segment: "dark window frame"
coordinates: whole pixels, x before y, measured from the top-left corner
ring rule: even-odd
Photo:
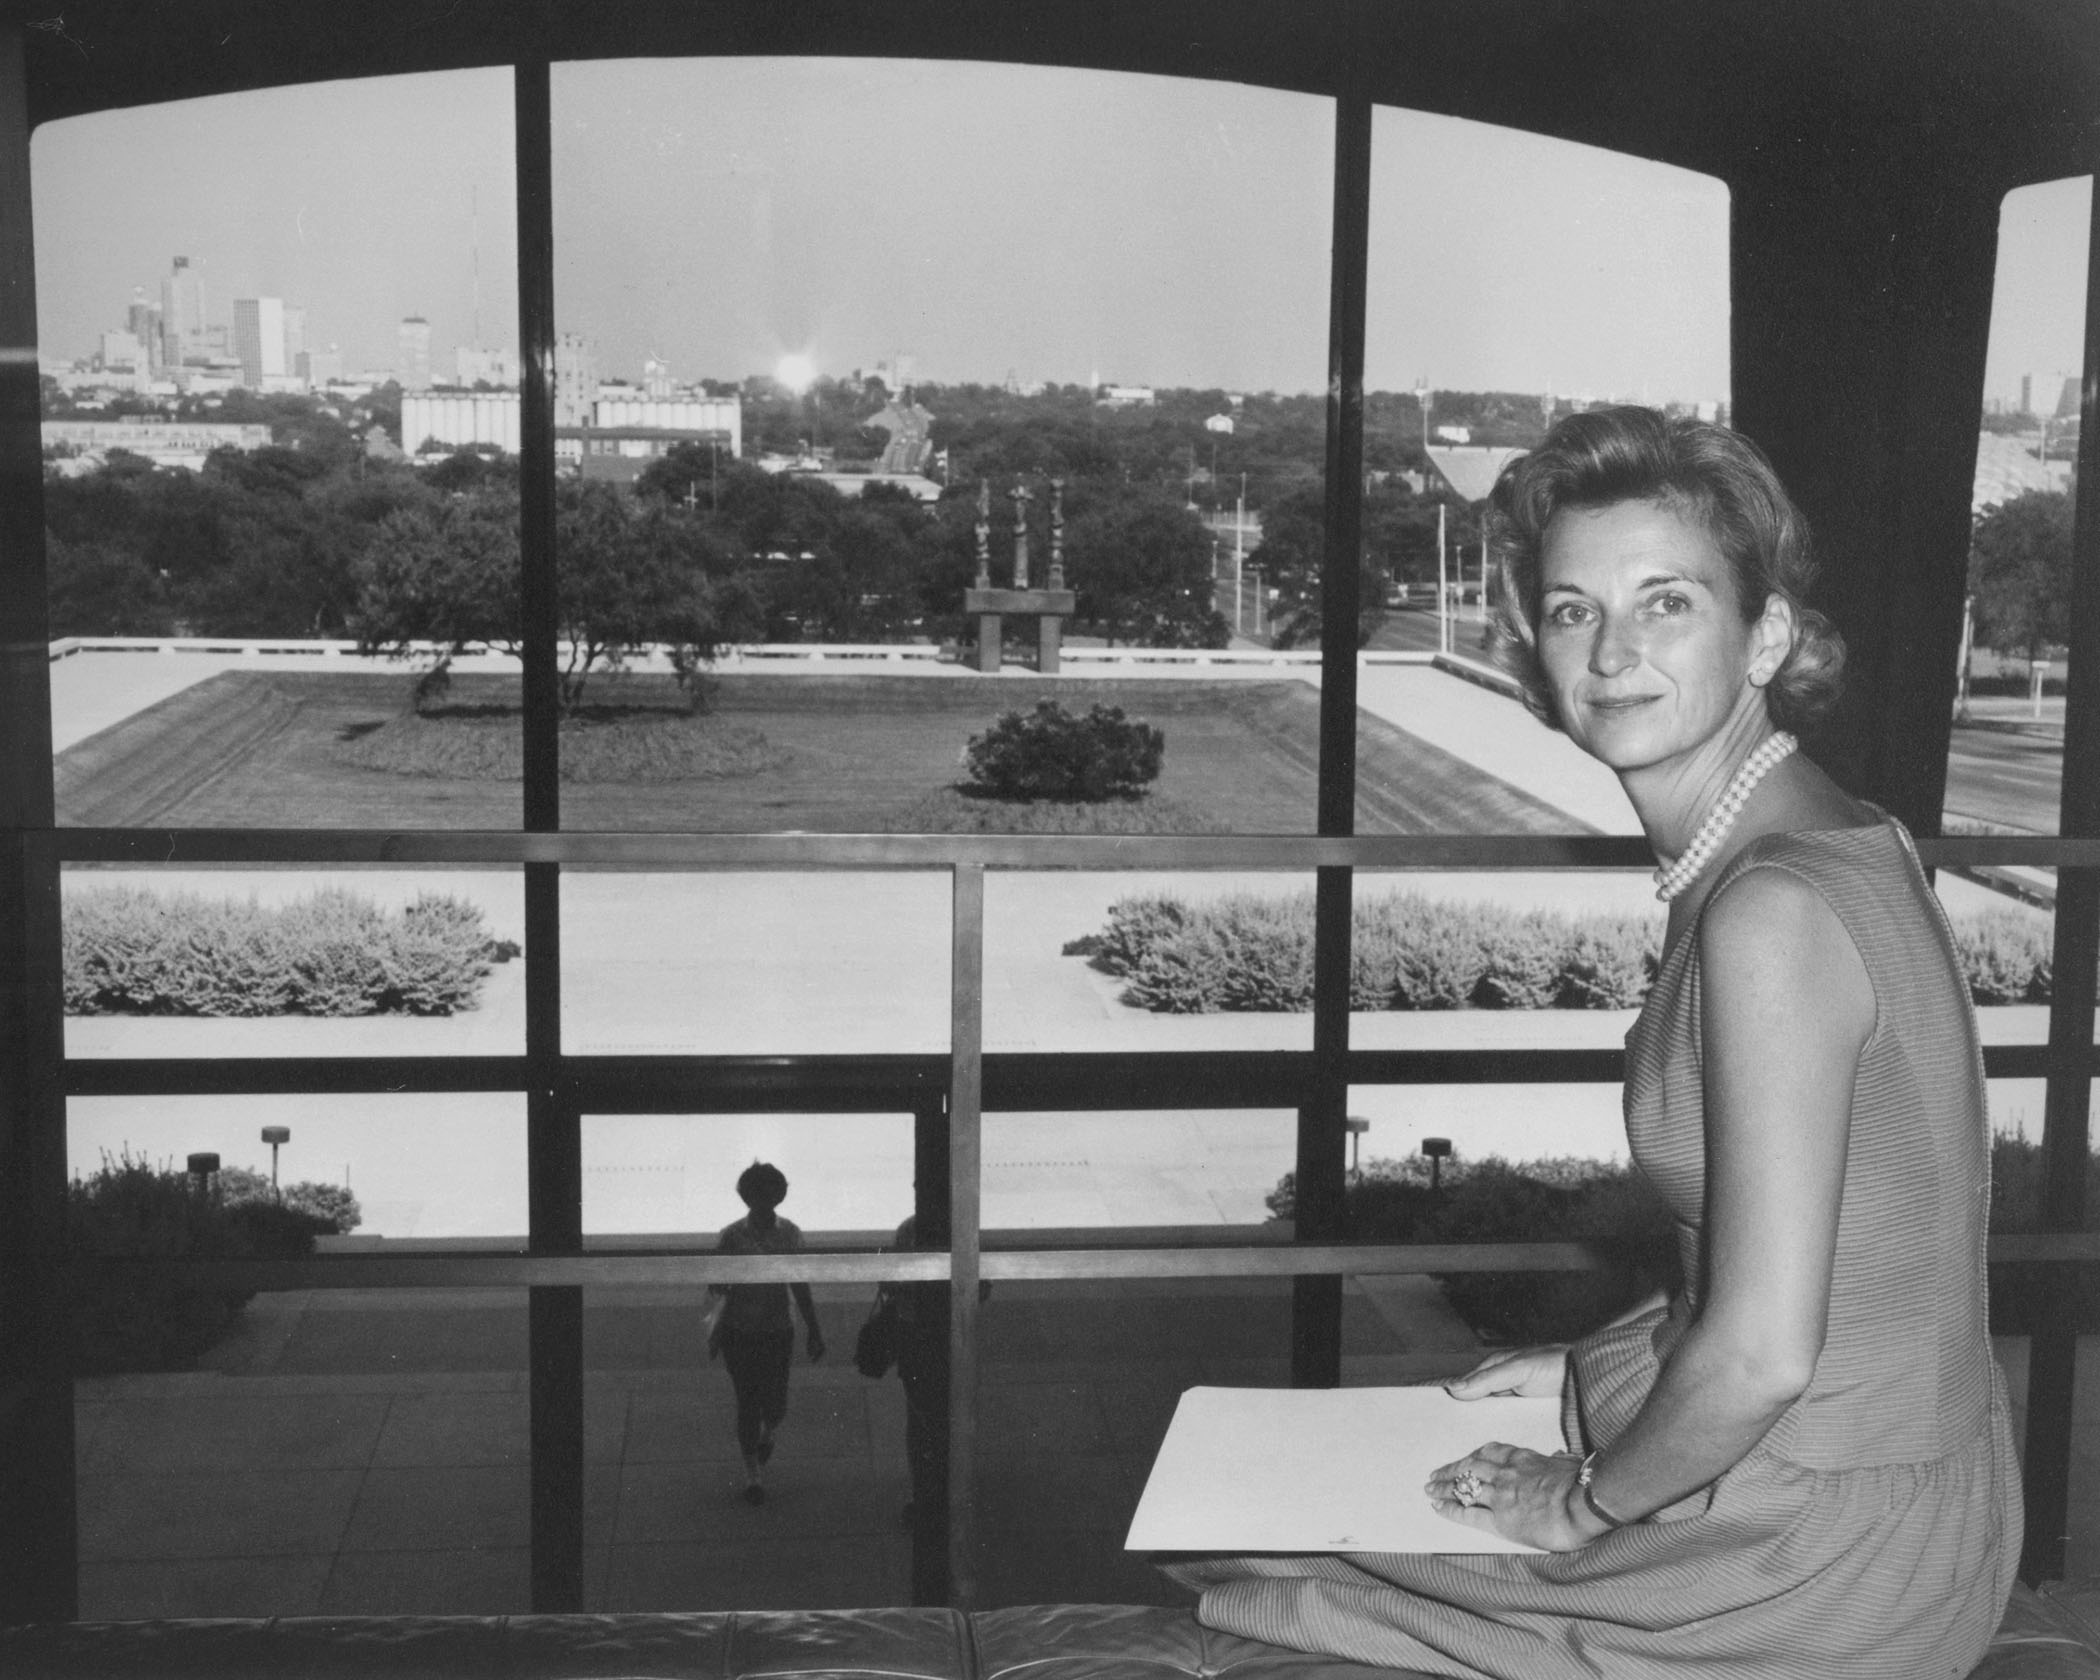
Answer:
[[[1326,597],[1318,835],[1126,842],[585,835],[560,830],[554,613],[553,253],[548,59],[517,64],[520,323],[524,365],[525,822],[521,834],[58,830],[51,803],[48,689],[40,665],[44,628],[40,452],[34,360],[0,359],[0,618],[18,628],[0,713],[0,976],[10,997],[0,1050],[21,1071],[0,1092],[14,1134],[0,1204],[0,1296],[12,1352],[0,1397],[12,1441],[0,1493],[34,1495],[36,1513],[0,1574],[0,1619],[59,1619],[75,1613],[71,1381],[58,1356],[52,1282],[63,1267],[64,1101],[108,1091],[522,1090],[527,1094],[531,1216],[524,1254],[349,1257],[218,1269],[268,1287],[523,1283],[531,1289],[533,1603],[539,1611],[582,1608],[582,1287],[647,1276],[693,1282],[774,1275],[787,1262],[587,1251],[581,1231],[580,1114],[678,1092],[680,1106],[912,1105],[948,1188],[946,1254],[808,1256],[794,1271],[819,1279],[947,1278],[953,1281],[953,1522],[920,1591],[967,1607],[974,1600],[976,1279],[1189,1276],[1294,1278],[1293,1377],[1304,1385],[1338,1381],[1340,1272],[1559,1268],[1593,1263],[1570,1245],[1479,1245],[1441,1250],[1338,1246],[1346,1093],[1350,1083],[1618,1079],[1623,1059],[1596,1052],[1355,1052],[1348,1047],[1347,946],[1353,870],[1378,867],[1643,866],[1638,842],[1458,836],[1353,838],[1355,565],[1361,510],[1362,378],[1371,98],[1348,84],[1336,95],[1335,257],[1331,290]],[[59,870],[66,862],[146,858],[157,861],[356,862],[476,861],[522,865],[526,881],[527,1041],[523,1057],[242,1062],[68,1061],[57,1012]],[[948,870],[954,883],[952,1044],[947,1057],[742,1059],[565,1057],[560,1048],[559,871],[616,860],[679,867],[906,867]],[[1115,867],[1252,867],[1317,871],[1314,1050],[1214,1059],[1209,1074],[1166,1057],[986,1055],[976,1006],[986,869],[1084,867],[1113,856]],[[987,1248],[979,1218],[980,1119],[986,1105],[1141,1106],[1199,1076],[1258,1105],[1297,1107],[1301,1226],[1292,1248]],[[1928,865],[2014,862],[2057,866],[2057,989],[2048,1044],[1989,1050],[1990,1075],[2047,1077],[2048,1235],[1993,1240],[1992,1258],[2068,1267],[2100,1258],[2100,1238],[2080,1231],[2091,1080],[2100,1069],[2091,1031],[2100,927],[2100,449],[2091,412],[2083,429],[2061,840],[1921,840]],[[2032,1341],[2027,1464],[2029,1579],[2062,1572],[2076,1329],[2067,1322]],[[23,29],[0,28],[0,222],[24,230],[0,243],[0,345],[35,343]],[[2088,283],[2087,368],[2100,367],[2100,289]]]

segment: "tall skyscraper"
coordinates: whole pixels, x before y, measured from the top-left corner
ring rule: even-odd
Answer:
[[[161,328],[161,309],[146,298],[143,288],[134,288],[133,298],[127,310],[126,329],[142,346],[148,369],[156,372],[165,362]]]
[[[555,346],[553,371],[555,424],[559,426],[582,426],[589,423],[599,379],[594,348],[581,333],[561,333]]]
[[[399,328],[399,346],[396,376],[403,391],[425,391],[431,388],[431,329],[427,320],[417,315],[402,319]]]
[[[305,352],[306,309],[302,307],[286,306],[283,312],[284,326],[284,367],[287,374],[298,379],[300,372],[300,358]]]
[[[281,298],[248,298],[234,300],[234,352],[241,362],[243,384],[252,391],[264,390],[269,379],[283,380],[289,371],[286,361],[286,309]]]
[[[191,356],[201,354],[205,327],[205,304],[201,275],[186,255],[173,258],[172,272],[161,281],[161,327],[164,365],[178,367]]]

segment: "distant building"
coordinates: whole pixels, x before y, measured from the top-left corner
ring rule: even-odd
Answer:
[[[162,338],[162,365],[175,368],[204,355],[205,305],[201,275],[186,256],[174,257],[171,272],[161,283],[160,323]]]
[[[233,302],[234,351],[240,362],[242,382],[248,389],[259,392],[283,384],[291,371],[286,359],[286,309],[280,298],[240,298]]]
[[[136,374],[146,371],[146,353],[137,336],[129,330],[106,330],[100,334],[94,367],[100,371]]]
[[[164,362],[161,326],[161,312],[158,306],[147,299],[142,288],[135,288],[133,299],[127,310],[126,329],[142,346],[147,371],[157,371]]]
[[[507,390],[519,388],[521,381],[519,362],[515,353],[507,349],[488,349],[462,346],[455,349],[455,383],[464,389],[484,384]]]
[[[293,371],[305,385],[311,389],[341,382],[344,375],[343,357],[332,343],[326,351],[301,350],[296,359]]]
[[[417,315],[402,319],[399,326],[396,376],[404,392],[421,392],[431,389],[431,331],[429,321]]]
[[[590,478],[631,483],[648,464],[682,443],[712,444],[734,460],[742,450],[741,399],[734,395],[722,398],[676,398],[661,402],[633,395],[596,399],[585,412],[587,424],[562,424],[557,406],[556,459]],[[522,397],[516,392],[446,392],[402,396],[401,436],[404,449],[412,456],[428,441],[453,448],[491,444],[513,455],[522,448]]]
[[[88,458],[105,457],[110,450],[119,449],[145,457],[159,466],[198,471],[214,449],[230,447],[247,453],[270,443],[270,428],[265,425],[164,421],[128,418],[121,420],[42,421],[42,441],[46,450],[58,447]]]
[[[1097,386],[1096,401],[1099,405],[1114,408],[1153,405],[1157,399],[1154,388],[1111,384]]]
[[[404,394],[401,401],[401,437],[403,449],[413,456],[428,441],[456,448],[472,445],[493,445],[515,455],[521,448],[521,397],[515,392],[472,393],[458,392]]]
[[[1445,442],[1461,446],[1470,444],[1470,428],[1462,425],[1440,425],[1435,426],[1433,434],[1436,438]]]
[[[591,410],[598,394],[599,374],[595,350],[581,333],[561,333],[554,348],[553,371],[555,421],[557,428],[587,426],[591,420]]]
[[[710,444],[731,460],[742,452],[741,396],[651,398],[623,392],[598,397],[591,405],[587,426],[556,425],[557,458],[572,465],[587,479],[631,484],[649,464],[682,444]]]

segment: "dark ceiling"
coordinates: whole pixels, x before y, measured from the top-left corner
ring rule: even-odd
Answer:
[[[2092,169],[2100,120],[2100,0],[880,0],[236,0],[43,0],[29,8],[32,120],[288,82],[496,64],[538,50],[554,59],[640,55],[823,53],[1014,60],[1209,77],[1329,94],[1354,85],[1374,100],[1514,126],[1673,162],[1741,183],[1758,179],[1812,189],[1825,180],[1924,170],[1969,178],[1994,190]]]

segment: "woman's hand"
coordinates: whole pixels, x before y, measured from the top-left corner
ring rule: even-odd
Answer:
[[[1561,1552],[1578,1550],[1609,1529],[1585,1507],[1578,1493],[1579,1458],[1565,1453],[1550,1456],[1502,1443],[1488,1443],[1460,1460],[1435,1470],[1425,1488],[1437,1513],[1450,1521],[1548,1551]]]
[[[1444,1384],[1446,1391],[1455,1398],[1473,1400],[1492,1396],[1557,1397],[1562,1393],[1566,1374],[1568,1343],[1553,1343],[1495,1353],[1465,1374]]]

